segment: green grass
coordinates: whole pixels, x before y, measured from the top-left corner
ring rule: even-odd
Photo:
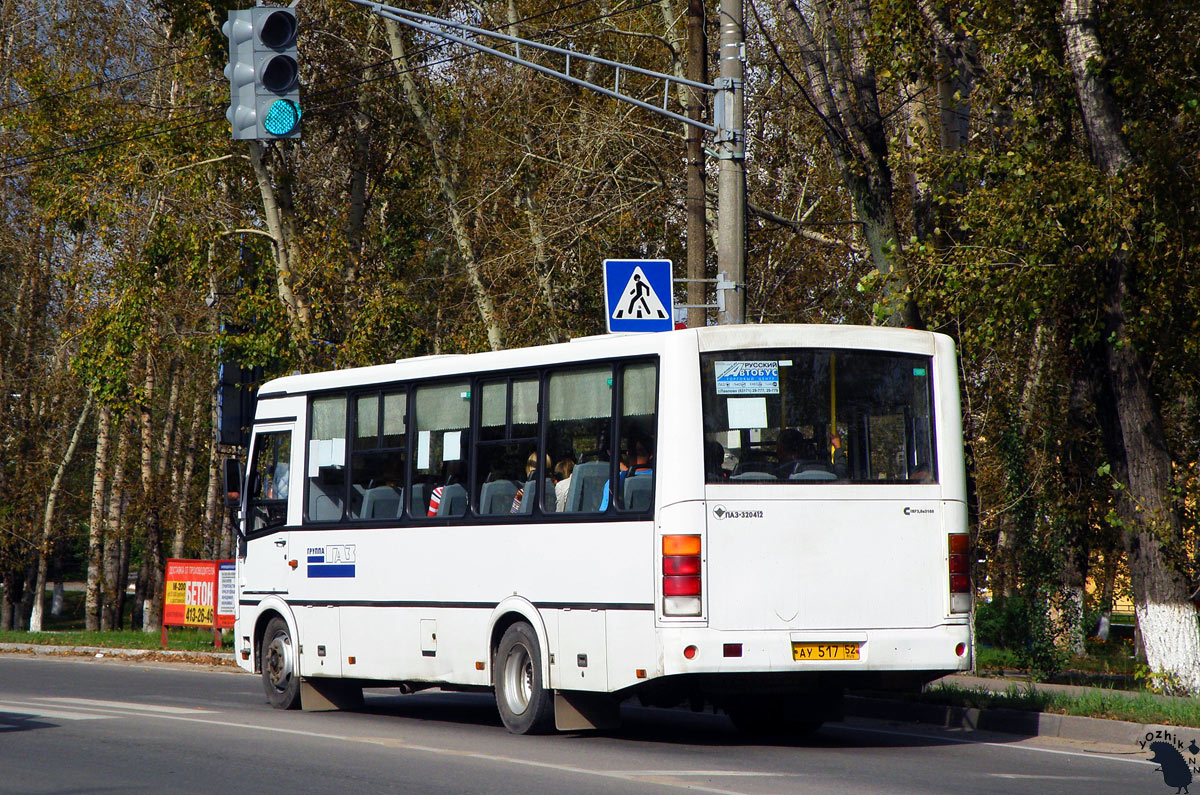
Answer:
[[[921,702],[971,708],[1001,708],[1127,721],[1131,722],[1196,727],[1200,727],[1200,700],[1157,696],[1146,692],[1132,693],[1110,690],[1094,689],[1079,695],[1058,692],[1040,691],[1030,686],[1013,685],[1003,691],[992,691],[985,688],[964,688],[940,683],[917,696]]]
[[[0,631],[0,643],[21,643],[57,646],[93,646],[109,648],[156,649],[161,648],[161,632],[149,633],[131,630],[118,630],[99,632],[85,632],[85,594],[79,591],[69,591],[65,593],[62,613],[57,617],[50,615],[50,591],[47,591],[42,633],[34,633],[23,631]],[[168,649],[190,651],[214,651],[213,633],[211,629],[173,627],[168,630]],[[125,602],[124,625],[129,627],[133,599],[131,595]],[[227,632],[223,640],[223,651],[231,651],[232,636]]]
[[[0,631],[0,643],[19,643],[54,646],[92,646],[108,648],[147,649],[161,649],[161,635],[157,632],[149,633],[130,630],[97,631],[93,632],[80,631],[50,631],[35,633],[24,631]],[[213,651],[215,646],[211,629],[169,628],[167,649],[190,651]],[[223,651],[232,651],[232,637],[226,632]]]

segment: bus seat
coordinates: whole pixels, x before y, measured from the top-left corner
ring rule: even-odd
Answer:
[[[775,474],[766,472],[754,471],[745,471],[731,476],[729,480],[738,481],[774,481],[778,479]]]
[[[515,498],[518,487],[517,483],[509,480],[496,480],[482,484],[479,501],[479,514],[486,515],[506,514],[511,512],[512,504]]]
[[[319,522],[336,521],[342,519],[342,500],[340,491],[325,485],[316,479],[311,479],[309,497],[310,501],[309,520]]]
[[[815,465],[790,475],[790,480],[811,481],[831,481],[839,479],[837,475],[820,465]]]
[[[531,479],[525,483],[518,511],[519,514],[528,514],[532,513],[536,498],[536,480]],[[556,501],[554,497],[554,482],[549,478],[545,478],[544,492],[547,496],[544,511],[553,513],[556,509]]]
[[[572,472],[565,511],[570,512],[597,512],[603,498],[604,485],[609,479],[609,462],[597,461],[578,464]]]
[[[450,516],[462,516],[466,513],[467,494],[465,489],[460,483],[445,485],[437,512],[437,517]]]
[[[633,475],[627,476],[623,486],[623,501],[625,509],[641,511],[647,510],[652,506],[653,490],[653,473],[643,472]]]
[[[409,502],[409,511],[411,516],[416,517],[424,517],[428,515],[429,495],[427,484],[420,482],[412,483],[412,491]]]
[[[361,517],[367,519],[396,518],[400,516],[401,508],[403,501],[403,490],[397,487],[387,486],[379,486],[366,490],[363,495]]]

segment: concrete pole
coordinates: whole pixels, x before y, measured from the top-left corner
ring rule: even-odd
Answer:
[[[687,195],[686,199],[687,225],[687,324],[688,328],[704,328],[707,324],[707,310],[702,306],[707,302],[706,277],[706,214],[705,159],[703,144],[703,130],[690,124],[687,128]],[[710,79],[708,73],[707,40],[704,24],[705,14],[705,0],[688,0],[688,46],[687,77],[693,81],[706,82]],[[698,89],[689,88],[687,114],[690,119],[702,121],[706,96]]]
[[[718,312],[718,323],[722,325],[744,323],[745,216],[745,142],[743,105],[744,97],[744,43],[743,0],[720,0],[719,9],[720,16],[718,101],[723,103],[717,150],[720,158],[718,177],[718,291],[725,284],[732,284],[733,288],[724,290],[724,310]]]

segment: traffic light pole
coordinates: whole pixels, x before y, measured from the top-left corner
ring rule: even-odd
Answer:
[[[367,7],[371,12],[404,25],[636,106],[712,134],[716,150],[705,150],[719,160],[717,260],[718,276],[716,280],[718,324],[744,323],[745,215],[745,136],[743,120],[744,50],[743,0],[720,0],[720,78],[715,85],[653,71],[517,37],[367,0],[348,0],[353,3]],[[665,109],[672,84],[714,93],[714,125]],[[663,102],[661,107],[636,98],[621,91],[621,72],[633,73],[664,81]],[[598,85],[571,74],[571,61],[584,61],[611,68],[614,72],[613,88]],[[560,71],[519,57],[522,46],[564,57],[564,68]],[[484,45],[465,35],[487,38],[514,45],[515,55]]]

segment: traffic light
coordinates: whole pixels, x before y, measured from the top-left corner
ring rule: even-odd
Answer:
[[[296,46],[297,22],[295,11],[289,8],[273,7],[256,7],[242,10],[230,10],[222,30],[229,40],[229,62],[225,70],[231,89],[231,101],[226,115],[232,126],[232,137],[236,140],[269,140],[300,137],[299,73]]]

